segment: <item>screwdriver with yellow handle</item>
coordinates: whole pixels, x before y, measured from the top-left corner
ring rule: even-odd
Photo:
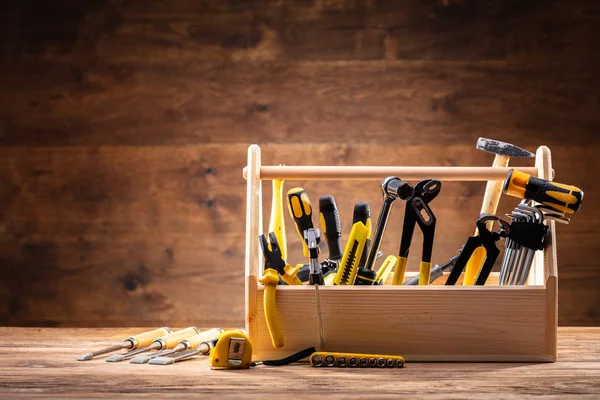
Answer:
[[[85,361],[90,360],[95,357],[101,355],[117,351],[124,349],[129,350],[134,350],[138,348],[148,346],[156,339],[171,333],[171,329],[167,327],[162,327],[157,329],[129,337],[124,340],[123,343],[115,345],[99,350],[81,355],[76,359],[79,361]]]
[[[535,177],[521,171],[515,169],[511,169],[508,174],[503,189],[503,193],[515,197],[522,199],[529,199],[560,211],[566,214],[574,213],[578,212],[581,206],[584,195],[583,191],[577,187],[569,185],[558,183]]]
[[[223,332],[223,329],[217,328],[206,330],[188,338],[181,340],[176,346],[171,349],[156,352],[150,355],[140,355],[129,360],[130,363],[137,364],[144,364],[157,357],[162,357],[172,355],[172,354],[188,350],[196,349],[201,343],[214,340]]]
[[[305,257],[309,257],[309,252],[307,243],[305,242],[304,231],[314,228],[312,220],[312,207],[308,195],[304,189],[299,187],[291,189],[287,192],[289,211],[291,216],[295,223],[296,229],[301,239],[303,246],[303,253]]]
[[[108,362],[118,362],[130,359],[139,354],[150,351],[157,350],[170,349],[178,345],[183,340],[200,333],[199,329],[195,327],[190,327],[183,329],[158,338],[152,341],[150,345],[122,354],[117,354],[104,359]]]
[[[283,212],[283,191],[284,179],[277,179],[272,181],[272,203],[271,214],[268,232],[272,232],[276,235],[277,239],[283,259],[287,261],[287,246],[284,217]]]

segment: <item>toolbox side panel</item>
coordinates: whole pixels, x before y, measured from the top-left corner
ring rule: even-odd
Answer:
[[[494,287],[406,287],[400,288],[387,286],[363,288],[355,286],[345,287],[320,287],[325,350],[337,351],[403,355],[407,361],[513,361],[527,362],[554,361],[554,355],[548,345],[547,312],[547,290],[544,286]],[[258,340],[254,345],[256,360],[282,358],[302,349],[318,345],[319,339],[315,290],[308,287],[278,287],[277,292],[277,307],[285,341],[284,347],[275,350],[272,346],[264,317],[262,301],[258,301],[255,317],[252,322]],[[257,294],[262,300],[263,289],[260,285]]]

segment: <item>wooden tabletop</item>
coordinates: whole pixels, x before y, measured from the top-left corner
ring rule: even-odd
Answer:
[[[5,328],[0,328],[0,397],[111,397],[154,397],[189,396],[231,397],[272,395],[272,398],[326,397],[327,399],[360,396],[371,398],[396,398],[401,395],[424,398],[463,398],[467,397],[488,398],[522,398],[526,395],[552,395],[558,398],[583,394],[596,399],[600,394],[600,328],[559,328],[558,362],[545,364],[507,363],[409,363],[402,369],[317,369],[303,363],[284,367],[261,367],[240,371],[211,371],[205,359],[197,359],[169,366],[136,365],[125,362],[108,364],[101,359],[84,362],[74,361],[77,356],[90,350],[105,347],[141,330],[135,329]]]

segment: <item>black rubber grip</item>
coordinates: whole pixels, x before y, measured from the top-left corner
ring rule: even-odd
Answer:
[[[334,260],[341,260],[343,253],[341,239],[341,224],[337,207],[333,196],[329,195],[320,197],[319,204],[321,224],[321,228],[327,242],[329,250],[329,259]]]
[[[354,284],[357,285],[375,285],[376,278],[377,272],[370,269],[363,268],[359,268],[357,272],[356,278]]]

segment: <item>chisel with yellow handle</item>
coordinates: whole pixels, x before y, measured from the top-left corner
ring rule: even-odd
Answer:
[[[188,338],[181,340],[174,348],[156,352],[151,355],[143,355],[135,357],[129,360],[130,363],[137,364],[144,364],[155,358],[168,356],[183,351],[196,349],[201,343],[216,339],[223,331],[223,329],[217,328],[206,330]]]
[[[284,217],[283,212],[283,192],[284,180],[278,179],[272,181],[272,202],[271,215],[268,232],[274,232],[278,241],[283,260],[287,260],[287,246]]]
[[[534,177],[528,174],[515,169],[511,169],[508,174],[503,188],[503,192],[508,195],[522,199],[529,199],[547,206],[562,212],[566,214],[578,212],[581,206],[584,194],[582,190],[577,187],[554,182],[539,178]]]
[[[76,359],[79,361],[87,361],[97,356],[124,349],[129,350],[134,350],[138,348],[148,346],[156,339],[171,333],[171,329],[167,327],[163,327],[150,331],[146,332],[126,338],[123,343],[115,345],[99,350],[81,355]]]
[[[137,355],[148,351],[168,349],[174,348],[180,342],[184,339],[188,338],[197,334],[200,332],[198,328],[194,327],[190,327],[174,332],[156,339],[148,346],[134,350],[124,354],[117,354],[105,359],[108,362],[118,362],[132,358]]]
[[[362,222],[359,221],[353,224],[345,249],[342,260],[333,282],[334,285],[353,285],[355,280],[358,269],[358,264],[363,253],[368,236],[369,230]]]
[[[305,241],[304,232],[309,229],[314,229],[312,218],[312,207],[308,195],[304,189],[297,186],[296,188],[290,189],[287,194],[289,210],[291,216],[295,223],[296,229],[301,239],[303,246],[303,252],[305,257],[309,257],[308,247]]]

